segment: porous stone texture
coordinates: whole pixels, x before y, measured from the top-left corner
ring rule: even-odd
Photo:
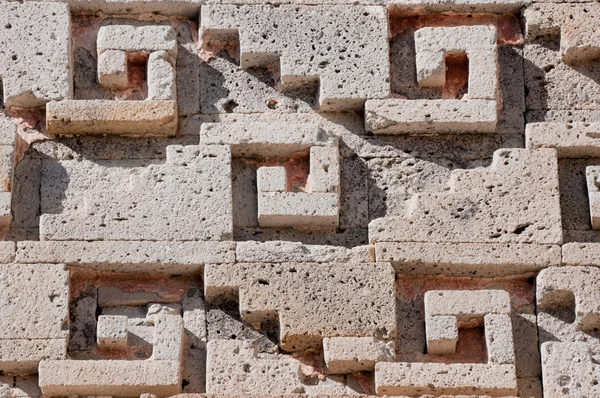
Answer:
[[[240,263],[229,265],[206,265],[204,278],[206,299],[209,303],[230,298],[235,295],[239,296],[240,316],[252,325],[274,319],[279,321],[281,347],[291,352],[319,346],[323,337],[351,336],[362,337],[375,337],[391,339],[395,333],[395,302],[393,298],[393,271],[389,263],[360,263],[348,265],[343,263],[316,264],[312,263],[284,263],[280,264],[258,263]],[[304,282],[301,286],[295,283],[295,275],[303,275]],[[365,316],[357,319],[353,314],[364,310]],[[310,284],[315,289],[305,290],[304,283]]]
[[[0,398],[279,398],[424,397],[589,398],[600,396],[600,143],[600,4],[574,0],[0,0]]]
[[[231,154],[228,146],[172,146],[167,149],[166,163],[138,169],[137,173],[125,172],[115,178],[121,180],[121,187],[115,187],[108,183],[105,190],[96,185],[87,193],[74,200],[73,206],[57,214],[44,214],[40,221],[40,233],[44,240],[178,240],[182,241],[201,240],[226,240],[232,236],[231,178],[230,174]],[[52,191],[57,189],[55,179],[62,168],[54,165],[42,183],[42,190]],[[81,170],[81,182],[93,177],[89,170]],[[197,186],[194,191],[187,191],[188,185]],[[79,161],[70,166],[77,168]],[[104,173],[101,166],[97,173]]]
[[[69,6],[63,4],[43,2],[28,2],[18,3],[3,1],[0,5],[0,47],[4,49],[0,55],[0,77],[2,84],[4,105],[8,107],[22,107],[31,108],[41,106],[48,101],[67,99],[72,96],[72,79],[70,39],[71,39]]]
[[[381,98],[389,95],[389,82],[387,77],[389,73],[386,16],[385,8],[362,6],[348,7],[340,6],[316,7],[290,6],[284,5],[277,7],[268,5],[252,6],[240,6],[212,4],[202,9],[200,25],[203,44],[209,48],[215,42],[236,40],[239,47],[239,57],[241,68],[276,67],[283,88],[293,89],[316,79],[319,87],[318,100],[322,109],[358,109],[367,98]],[[357,29],[361,25],[371,27],[367,30]],[[274,25],[267,21],[280,21]],[[337,52],[343,56],[334,56]]]
[[[495,151],[491,167],[468,170],[454,170],[444,191],[412,195],[404,216],[383,218],[372,221],[369,226],[370,240],[376,242],[404,241],[415,242],[516,243],[562,244],[562,238],[558,183],[558,174],[556,152],[552,149],[541,149],[533,151],[517,149]]]

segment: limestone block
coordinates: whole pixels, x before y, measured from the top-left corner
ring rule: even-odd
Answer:
[[[528,149],[549,148],[555,148],[559,158],[577,158],[600,157],[600,123],[586,123],[580,122],[570,123],[543,122],[539,123],[528,123],[526,126],[526,145]]]
[[[339,150],[334,147],[311,147],[310,152],[310,171],[308,184],[311,192],[328,193],[335,193],[340,194],[340,161]]]
[[[121,307],[119,308],[145,305],[152,302],[160,302],[164,304],[165,300],[161,300],[161,296],[155,292],[148,292],[144,290],[127,291],[115,286],[100,286],[98,289],[98,296],[97,301],[99,306],[105,309],[108,307]]]
[[[156,315],[175,315],[182,316],[182,309],[180,304],[176,303],[148,303],[146,313],[146,322],[153,324]]]
[[[456,346],[458,339],[458,328],[456,316],[443,316],[432,316],[426,320],[427,349],[427,353],[437,355],[443,355],[454,354],[456,351]]]
[[[541,346],[544,392],[544,397],[590,397],[597,396],[600,392],[597,380],[600,375],[600,370],[596,362],[592,357],[590,353],[589,348],[585,343],[575,342],[545,342]]]
[[[165,136],[174,135],[177,130],[177,105],[175,101],[121,101],[99,100],[67,100],[56,102],[47,103],[46,109],[47,117],[46,126],[50,134],[59,135],[104,134],[118,134],[136,136]]]
[[[28,265],[11,264],[0,266],[0,301],[2,305],[2,317],[0,317],[0,370],[9,373],[34,373],[40,359],[49,358],[63,359],[66,355],[66,343],[69,333],[64,326],[68,321],[68,299],[69,291],[68,286],[69,272],[61,265],[34,264]]]
[[[283,87],[295,88],[319,80],[319,104],[323,110],[359,109],[367,98],[383,98],[389,94],[389,75],[387,17],[384,7],[354,6],[299,6],[283,5],[276,7],[268,5],[246,6],[222,5],[208,5],[202,10],[200,28],[204,45],[228,39],[237,34],[240,51],[240,63],[243,68],[275,65],[280,71],[280,82]],[[368,30],[358,29],[359,26],[369,26]],[[279,21],[275,25],[267,21]]]
[[[365,105],[365,130],[378,134],[434,133],[439,132],[461,132],[494,133],[496,128],[497,120],[497,104],[495,100],[470,99],[426,100],[388,99],[384,100],[368,100]]]
[[[152,355],[152,360],[157,361],[175,361],[181,364],[182,360],[183,340],[184,333],[183,320],[180,315],[164,315],[160,314],[155,316],[154,324],[154,345]]]
[[[148,94],[148,99],[153,100],[177,100],[176,87],[176,81],[175,62],[166,51],[155,51],[150,54],[148,60],[147,72]]]
[[[228,146],[168,146],[165,164],[154,164],[140,169],[134,173],[126,172],[127,183],[119,187],[114,187],[110,190],[88,189],[79,208],[57,214],[42,214],[40,224],[40,232],[45,240],[212,240],[230,240],[232,233],[231,165],[231,155]]]
[[[170,16],[183,16],[191,18],[197,17],[203,1],[199,0],[92,0],[47,0],[68,3],[72,12],[77,13],[89,13],[93,14],[101,12],[107,15],[121,15],[154,14]]]
[[[0,226],[7,226],[11,223],[12,219],[11,207],[12,195],[10,192],[0,192]]]
[[[212,144],[230,144],[233,156],[283,157],[308,150],[310,167],[306,192],[289,192],[286,172],[282,167],[264,166],[258,168],[257,181],[257,220],[260,227],[306,227],[336,228],[339,223],[340,193],[340,163],[337,137],[328,134],[315,124],[251,123],[203,123],[201,129],[201,143],[205,145]]]
[[[126,52],[121,50],[106,50],[98,56],[98,82],[109,89],[117,89],[125,87],[128,85],[127,56]]]
[[[591,223],[593,229],[600,229],[600,166],[587,166],[586,169],[586,176],[588,195],[590,213]]]
[[[469,59],[469,70],[468,93],[469,99],[480,99],[495,100],[497,96],[499,68],[496,43],[497,35],[495,26],[478,26],[446,27],[427,27],[416,30],[414,35],[415,45],[417,76],[417,81],[423,87],[443,87],[446,81],[446,76],[445,55],[465,52]]]
[[[68,285],[69,271],[61,265],[40,264],[20,265],[11,264],[0,266],[0,300],[3,304],[3,312],[0,318],[0,339],[65,339],[69,332],[63,328],[68,318]]]
[[[514,373],[514,365],[464,364],[422,363],[406,363],[398,362],[394,363],[380,362],[375,365],[375,382],[377,395],[406,396],[418,396],[428,394],[468,395],[484,395],[496,397],[513,396],[517,395],[517,380]]]
[[[66,359],[67,351],[67,342],[66,338],[53,339],[43,338],[29,339],[20,338],[16,339],[0,339],[0,369],[6,374],[33,374],[37,373],[40,360],[47,359],[61,360]]]
[[[600,266],[600,243],[567,243],[562,246],[562,264],[570,266]]]
[[[272,262],[276,263],[285,262],[370,262],[374,261],[372,247],[368,246],[360,246],[350,249],[338,246],[304,244],[300,242],[278,241],[259,242],[253,241],[247,241],[243,242],[238,242],[236,246],[236,258],[238,262]]]
[[[64,360],[60,361],[52,360],[42,360],[39,367],[39,381],[42,392],[47,396],[93,395],[108,394],[114,397],[127,397],[138,396],[144,393],[151,393],[161,396],[169,396],[181,392],[181,383],[180,364],[176,361],[138,361],[116,360]]]
[[[333,146],[337,147],[338,143],[337,137],[326,132],[316,124],[312,123],[301,124],[297,123],[286,123],[282,120],[274,123],[257,122],[243,123],[203,123],[200,132],[200,143],[204,145],[230,145],[232,156],[241,157],[285,157],[295,153],[309,150],[313,146]]]
[[[14,386],[12,390],[12,396],[9,398],[42,398],[43,396],[41,391],[38,385],[38,378],[35,376],[18,376],[14,378]]]
[[[484,318],[484,324],[486,341],[486,345],[488,356],[488,363],[493,364],[515,364],[515,345],[513,335],[513,328],[510,316],[506,314],[487,314]]]
[[[450,290],[445,291],[437,290],[431,290],[426,292],[424,298],[426,320],[430,317],[451,315],[456,317],[460,321],[466,322],[475,317],[483,317],[487,314],[510,314],[510,298],[508,292],[501,290],[482,290],[472,291]]]
[[[123,347],[127,345],[128,330],[127,329],[127,316],[112,316],[102,315],[98,317],[97,326],[97,341],[98,345],[112,347]]]
[[[302,387],[299,377],[300,362],[288,357],[260,358],[252,341],[222,340],[210,340],[207,345],[207,364],[206,393],[212,393],[229,394],[233,393],[246,394],[256,394],[262,391],[268,391],[275,394],[300,392]]]
[[[517,393],[517,376],[515,354],[516,349],[511,318],[511,305],[509,292],[501,290],[430,290],[424,293],[424,308],[425,328],[428,354],[441,355],[455,354],[459,328],[470,327],[479,322],[483,322],[487,349],[487,363],[459,363],[415,362],[377,363],[375,367],[375,377],[376,391],[378,395],[465,394],[500,396],[513,395]]]
[[[511,244],[441,243],[416,243],[406,242],[400,243],[383,242],[375,244],[375,252],[377,261],[391,262],[397,273],[413,275],[434,274],[439,274],[459,276],[469,276],[475,274],[481,277],[494,276],[503,276],[536,272],[543,268],[551,266],[557,266],[561,264],[561,247],[557,245]]]
[[[457,169],[452,171],[448,189],[440,192],[419,193],[412,196],[407,207],[405,216],[376,219],[369,224],[369,241],[374,242],[405,242],[526,243],[549,244],[562,244],[562,232],[558,185],[558,173],[556,153],[553,149],[528,150],[522,149],[503,149],[495,152],[491,166],[471,169]]]
[[[265,166],[257,168],[257,186],[258,192],[285,192],[287,189],[287,173],[285,167],[281,166]]]
[[[4,103],[6,107],[38,107],[49,101],[67,99],[72,96],[71,37],[70,15],[68,5],[45,2],[1,2],[0,7],[0,46],[3,50],[0,56],[0,75],[3,86]]]
[[[205,303],[202,297],[202,289],[196,286],[194,286],[188,290],[182,299],[183,321],[188,345],[194,348],[202,347],[207,338],[206,313]]]
[[[271,319],[279,320],[281,348],[288,351],[298,351],[308,347],[320,347],[322,337],[376,337],[389,340],[394,339],[396,327],[393,271],[388,263],[328,263],[324,264],[304,263],[271,264],[267,263],[237,263],[237,264],[205,265],[204,285],[206,301],[210,303],[239,293],[240,314],[243,320],[252,323],[259,323]],[[312,286],[308,291],[304,286]]]
[[[573,64],[594,59],[600,56],[600,32],[594,28],[598,23],[598,15],[600,11],[600,5],[592,3],[590,6],[582,4],[535,4],[526,9],[522,14],[525,21],[526,34],[529,39],[545,35],[560,34],[560,52],[563,59],[566,63]]]
[[[598,285],[600,281],[600,268],[582,266],[580,267],[566,266],[564,267],[552,267],[541,271],[537,277],[537,291],[536,295],[538,312],[538,326],[544,333],[540,332],[540,339],[542,343],[549,340],[566,342],[581,341],[586,342],[596,349],[600,348],[600,344],[597,338],[591,338],[585,333],[600,327],[600,303]]]
[[[456,0],[451,2],[447,2],[442,0],[429,0],[425,1],[415,0],[390,0],[387,3],[391,10],[401,12],[405,14],[441,13],[445,12],[464,13],[514,13],[518,11],[525,5],[531,3],[527,0]]]
[[[169,23],[153,23],[129,20],[107,19],[103,24],[98,31],[97,40],[97,47],[98,55],[108,50],[119,50],[129,52],[133,52],[146,51],[150,52],[161,51],[166,51],[172,56],[176,56],[177,52],[177,48],[176,31]]]
[[[323,339],[323,349],[324,357],[327,368],[327,373],[334,374],[344,374],[365,371],[373,371],[376,362],[389,362],[395,360],[395,348],[394,341],[387,341],[372,337],[329,337]]]
[[[338,226],[339,222],[339,195],[334,193],[306,193],[284,192],[258,192],[258,222],[261,227],[311,226],[329,228],[334,228]]]
[[[600,65],[596,62],[589,62],[573,65],[568,64],[561,55],[560,46],[557,36],[543,36],[527,42],[523,50],[526,101],[528,121],[533,122],[553,121],[558,122],[598,122],[597,113],[600,108],[600,83],[598,82],[600,74]],[[547,119],[544,115],[548,113],[552,118]],[[578,87],[574,91],[573,87]]]
[[[321,396],[326,397],[347,394],[357,394],[341,382],[343,378],[334,376],[324,377],[308,377],[302,373],[303,362],[293,357],[279,354],[261,354],[257,352],[255,344],[251,341],[221,340],[210,340],[207,345],[206,392],[209,394],[251,396],[265,396],[265,390],[274,395],[299,396],[298,393],[305,393],[310,396]]]
[[[128,397],[149,392],[164,396],[181,392],[181,379],[183,343],[184,335],[182,315],[172,315],[158,314],[152,316],[153,329],[146,326],[128,326],[127,316],[110,316],[100,315],[98,321],[98,339],[108,338],[114,343],[116,339],[123,343],[123,335],[127,336],[127,329],[136,337],[153,343],[152,356],[147,360],[62,360],[43,360],[39,368],[40,386],[45,395],[52,396],[110,394],[115,397]],[[147,328],[154,331],[152,336],[145,336]],[[104,306],[99,294],[99,305]]]
[[[20,241],[18,245],[17,263],[39,263],[45,261],[51,263],[63,263],[67,265],[92,269],[103,272],[156,273],[183,274],[195,273],[202,270],[202,264],[209,263],[235,262],[235,242],[132,242],[120,241],[116,242],[106,241],[85,242],[79,241]],[[14,244],[10,242],[0,242],[0,259],[5,258],[4,262],[10,262],[15,255]]]

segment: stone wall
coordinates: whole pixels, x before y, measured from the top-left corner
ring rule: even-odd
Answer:
[[[380,396],[451,397],[591,398],[600,396],[600,27],[600,2],[511,0],[0,0],[0,398],[77,397],[283,398]]]

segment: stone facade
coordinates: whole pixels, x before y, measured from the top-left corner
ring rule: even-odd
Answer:
[[[416,397],[594,398],[600,393],[600,4],[586,1],[461,0],[0,0],[0,398],[343,398],[377,396]]]

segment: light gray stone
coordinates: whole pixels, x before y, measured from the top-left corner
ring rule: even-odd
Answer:
[[[236,261],[241,262],[272,262],[276,263],[285,262],[370,262],[374,261],[374,255],[372,246],[360,246],[350,249],[332,245],[314,245],[304,244],[300,242],[276,241],[263,242],[248,241],[244,242],[238,242],[236,248]]]
[[[114,272],[187,274],[198,272],[202,270],[202,265],[208,263],[235,262],[235,242],[129,242],[121,241],[117,242],[105,241],[86,242],[68,241],[20,241],[18,245],[17,261],[23,263],[38,263],[44,260],[50,263],[62,263],[72,266],[95,269],[99,271]],[[14,255],[14,242],[5,242],[6,249],[0,253],[5,253],[7,263]]]
[[[570,123],[543,122],[541,123],[528,123],[526,126],[526,144],[528,149],[549,148],[555,148],[559,158],[579,158],[600,157],[600,123],[584,123],[580,122]]]
[[[458,132],[494,133],[496,129],[497,117],[497,104],[495,100],[476,99],[420,100],[394,99],[368,100],[365,105],[365,129],[375,134],[392,134]]]
[[[386,241],[492,243],[521,243],[558,244],[562,243],[561,217],[558,187],[558,173],[556,153],[554,149],[541,149],[533,151],[520,149],[495,151],[491,167],[466,170],[453,170],[447,190],[413,195],[403,217],[392,217],[376,219],[369,224],[369,238],[372,243]]]
[[[332,374],[345,374],[363,371],[373,371],[376,362],[393,362],[395,358],[395,348],[394,341],[386,341],[371,337],[328,337],[323,339],[323,350],[324,358],[327,368],[327,373]]]
[[[205,270],[205,296],[208,303],[225,298],[231,298],[238,291],[241,318],[253,324],[279,317],[281,347],[288,351],[298,351],[309,347],[320,346],[322,337],[376,337],[390,340],[395,334],[396,327],[393,271],[388,263],[330,263],[324,264],[300,263],[271,264],[267,263],[240,263],[231,265],[206,265]],[[309,291],[303,286],[313,286]],[[298,277],[302,277],[302,283],[298,283]],[[358,319],[356,313],[362,313]]]
[[[75,209],[57,214],[43,214],[40,221],[41,235],[45,240],[230,240],[232,235],[231,156],[228,146],[169,146],[166,163],[142,168],[133,173],[128,170],[123,175],[125,184],[106,191],[97,190],[98,185],[84,193],[82,200]],[[196,189],[190,190],[190,185]]]
[[[535,272],[543,268],[551,266],[557,266],[561,264],[561,247],[557,245],[459,243],[421,243],[405,242],[399,243],[387,242],[375,243],[376,260],[390,262],[398,273],[411,275],[438,274],[461,276],[477,276],[482,277],[505,276]]]
[[[302,7],[284,5],[277,7],[266,5],[255,6],[209,5],[202,10],[200,26],[204,45],[210,45],[211,41],[221,41],[231,39],[231,34],[237,31],[240,50],[240,63],[243,68],[275,66],[279,67],[281,84],[285,87],[297,87],[314,82],[315,78],[319,80],[319,103],[322,109],[336,110],[345,109],[359,109],[366,98],[381,98],[389,95],[389,70],[387,36],[387,16],[384,7],[352,6]],[[371,26],[368,31],[355,28],[359,26]],[[341,52],[345,53],[343,57],[332,56]],[[279,21],[275,25],[265,21]],[[338,76],[345,76],[342,81]]]
[[[0,75],[3,85],[4,105],[8,107],[39,107],[49,101],[67,99],[72,96],[71,35],[69,9],[67,5],[44,2],[1,2],[0,7],[0,48],[4,49],[0,57]]]

